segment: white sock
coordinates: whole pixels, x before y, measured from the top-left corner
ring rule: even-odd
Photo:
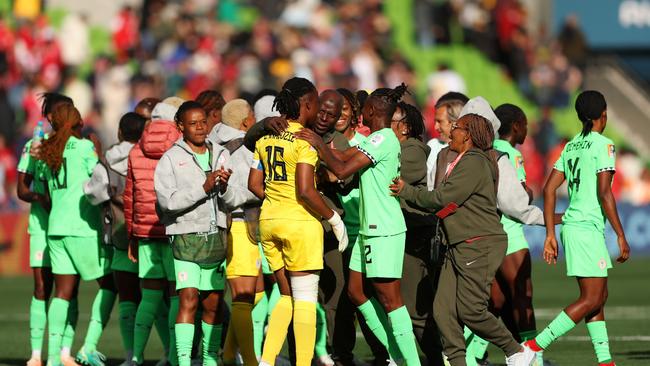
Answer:
[[[41,350],[33,350],[32,353],[31,358],[34,359],[41,359]]]

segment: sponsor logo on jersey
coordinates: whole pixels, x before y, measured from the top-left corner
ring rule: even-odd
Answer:
[[[607,146],[607,150],[608,154],[610,157],[614,157],[615,155],[615,145],[611,144],[608,144]]]

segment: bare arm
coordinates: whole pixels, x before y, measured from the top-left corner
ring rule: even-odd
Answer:
[[[43,196],[37,193],[30,190],[30,186],[33,180],[33,176],[31,174],[19,172],[18,175],[17,190],[17,194],[18,198],[25,202],[31,203],[32,202],[39,201]]]
[[[617,260],[620,264],[624,262],[629,258],[630,253],[630,249],[625,236],[616,207],[616,203],[611,188],[611,184],[613,177],[613,171],[606,171],[597,173],[597,180],[598,198],[608,220],[617,235],[617,241],[619,246],[620,254]]]
[[[553,169],[544,187],[544,221],[546,229],[546,237],[544,245],[543,256],[547,263],[556,263],[558,254],[558,247],[555,235],[555,218],[556,196],[556,192],[558,188],[565,180],[565,176],[563,172]]]
[[[298,163],[296,169],[296,188],[299,199],[307,205],[311,211],[326,219],[330,218],[335,214],[333,210],[329,208],[316,188],[314,184],[314,168],[312,165],[304,163]]]
[[[262,170],[251,167],[250,170],[248,180],[248,189],[257,197],[261,200],[265,200],[264,183],[264,173]]]

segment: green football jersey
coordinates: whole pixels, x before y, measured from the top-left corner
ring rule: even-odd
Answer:
[[[518,181],[526,183],[526,173],[524,167],[524,161],[521,153],[515,148],[507,141],[499,139],[496,139],[493,144],[493,147],[497,150],[507,153],[510,160],[516,170]]]
[[[39,175],[46,180],[52,203],[48,225],[48,236],[64,236],[87,237],[99,236],[102,229],[102,219],[100,207],[92,205],[83,193],[83,184],[90,179],[94,168],[98,162],[98,157],[93,144],[90,140],[81,139],[71,136],[67,142],[63,154],[63,161],[59,171],[55,173],[43,162],[39,161],[38,167]]]
[[[32,191],[36,193],[45,194],[45,182],[37,177],[36,170],[38,160],[31,156],[30,152],[32,144],[31,138],[24,146],[17,168],[18,172],[27,174],[33,176],[32,185]],[[30,212],[28,228],[28,233],[33,236],[37,235],[41,235],[45,236],[47,231],[48,213],[39,203],[35,202],[30,205]]]
[[[362,170],[360,176],[360,234],[367,236],[384,236],[395,235],[406,231],[406,227],[400,204],[399,198],[390,194],[389,186],[395,178],[400,176],[400,160],[401,148],[398,140],[391,128],[384,128],[369,135],[367,139],[356,147],[372,161],[371,165]]]
[[[211,171],[210,162],[210,155],[208,151],[206,150],[203,154],[195,153],[194,154],[197,160],[199,165],[203,171],[207,172]]]
[[[359,209],[360,193],[359,188],[352,188],[347,195],[338,195],[345,213],[343,220],[346,226],[347,233],[350,235],[357,235],[359,232],[360,222]],[[360,133],[356,132],[354,137],[349,142],[350,146],[353,147],[358,146],[361,142],[365,141],[366,137]]]
[[[600,230],[604,230],[605,220],[605,215],[598,198],[597,187],[597,174],[606,171],[615,171],[615,146],[611,140],[594,131],[584,137],[580,134],[576,135],[564,148],[560,157],[553,168],[564,173],[568,184],[569,204],[563,218],[563,224],[593,224]]]
[[[526,174],[524,169],[523,158],[520,152],[507,141],[500,139],[496,139],[492,145],[495,149],[508,154],[509,159],[513,165],[517,173],[517,177],[519,181],[525,183],[526,181]],[[524,236],[522,224],[513,220],[506,215],[502,215],[501,220],[504,230],[509,237],[522,237]]]

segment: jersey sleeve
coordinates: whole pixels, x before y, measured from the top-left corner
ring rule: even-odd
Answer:
[[[369,136],[369,137],[358,145],[357,149],[369,158],[374,165],[381,161],[385,154],[384,146],[386,138],[383,134],[378,133]]]
[[[297,158],[296,163],[303,163],[311,165],[316,167],[318,160],[318,155],[316,151],[310,144],[305,141],[301,140],[296,140],[296,154]]]
[[[263,170],[263,167],[261,161],[262,158],[259,151],[259,145],[256,144],[253,154],[252,162],[251,167],[259,170]]]
[[[526,180],[526,174],[524,166],[524,160],[522,154],[518,154],[514,156],[514,165],[517,175],[517,179],[521,182],[525,182]]]
[[[98,162],[98,156],[93,143],[89,140],[85,140],[84,143],[83,148],[81,152],[85,170],[89,176],[93,175],[92,174],[94,169]]]
[[[595,165],[596,173],[607,171],[615,171],[615,159],[616,151],[615,146],[612,141],[608,140],[600,144],[596,147],[595,156]]]
[[[30,154],[31,144],[31,140],[24,145],[19,162],[17,167],[17,171],[21,173],[25,173],[34,176],[36,167],[36,160]]]
[[[564,165],[564,157],[565,151],[564,148],[560,156],[556,162],[555,163],[553,167],[556,170],[563,173],[565,172]]]

